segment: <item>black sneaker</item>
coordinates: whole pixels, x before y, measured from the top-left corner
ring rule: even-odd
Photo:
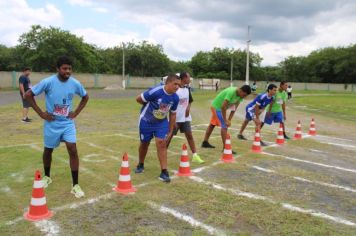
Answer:
[[[262,147],[263,145],[264,147],[269,145],[266,144],[266,143],[261,140],[260,142]]]
[[[238,134],[237,137],[238,139],[243,140],[247,140],[247,138],[245,138],[242,134]]]
[[[138,164],[135,170],[135,173],[143,173],[144,171],[144,166],[139,164]]]
[[[286,135],[284,135],[284,139],[289,140],[290,138]]]
[[[207,141],[203,141],[201,145],[202,148],[214,148],[216,147],[212,145]]]
[[[169,176],[169,173],[167,172],[161,172],[160,177],[159,175],[159,180],[160,180],[166,183],[169,183],[171,180]]]
[[[20,120],[25,123],[30,123],[31,121],[27,118],[25,119]]]

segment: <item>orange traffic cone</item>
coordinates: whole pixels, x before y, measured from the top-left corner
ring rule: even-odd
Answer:
[[[296,129],[296,132],[294,136],[294,139],[302,139],[302,136],[301,123],[299,119],[298,122]]]
[[[277,135],[276,144],[281,145],[283,145],[285,140],[284,141],[283,126],[281,122],[280,124]]]
[[[232,153],[231,140],[229,133],[228,135],[227,133],[224,147],[224,151],[222,156],[220,160],[222,160],[222,161],[227,163],[231,162],[235,162],[234,161]]]
[[[316,135],[316,130],[314,118],[312,118],[312,120],[310,124],[310,126],[309,133],[307,134],[314,136]]]
[[[132,186],[131,182],[130,171],[129,166],[128,157],[127,153],[124,153],[123,160],[122,159],[121,169],[120,169],[118,182],[116,187],[113,188],[114,191],[124,194],[127,194],[132,192],[136,192],[136,189]]]
[[[190,167],[188,153],[186,144],[183,144],[182,149],[182,151],[180,163],[179,170],[177,174],[179,176],[192,176],[193,174],[190,169]]]
[[[256,129],[255,137],[252,147],[252,151],[258,153],[262,152],[261,148],[261,144],[260,142],[261,140],[260,131],[257,127]]]
[[[32,221],[36,221],[50,218],[53,216],[53,212],[48,210],[46,203],[46,199],[44,191],[44,184],[41,179],[41,174],[39,170],[38,169],[35,173],[34,183],[33,185],[32,196],[30,206],[28,212],[24,213],[23,217],[27,220]]]

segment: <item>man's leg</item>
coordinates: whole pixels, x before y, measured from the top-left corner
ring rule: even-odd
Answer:
[[[194,139],[192,133],[191,129],[190,131],[186,131],[185,134],[187,140],[190,148],[193,154],[197,153],[196,152],[196,148]]]
[[[45,176],[50,177],[50,173],[52,158],[53,148],[46,148],[45,146],[43,154],[43,164],[44,168]]]
[[[140,143],[139,150],[139,164],[144,164],[145,158],[147,154],[150,143],[151,142],[145,142],[141,141]]]
[[[72,177],[73,186],[76,186],[74,185],[78,184],[79,172],[79,161],[78,154],[76,146],[76,143],[73,143],[65,142],[70,159],[70,165]]]
[[[249,122],[249,120],[245,119],[242,124],[239,132],[238,137],[240,139],[244,139],[242,134],[243,134],[243,132],[247,126]]]
[[[215,125],[209,124],[209,126],[208,126],[206,131],[205,134],[204,138],[204,142],[208,142],[209,139],[211,134],[212,134],[213,131],[215,127]]]
[[[173,137],[173,136],[177,135],[178,129],[180,128],[180,124],[179,126],[180,123],[176,123],[175,126],[173,134],[172,132],[171,135],[167,136],[166,141],[166,147],[168,148]]]
[[[221,137],[223,145],[223,147],[224,147],[227,134],[227,130],[229,129],[226,128],[221,128]]]
[[[26,120],[24,119],[28,118],[28,114],[29,108],[23,108],[22,115],[23,113],[23,119]]]
[[[169,183],[170,181],[169,172],[168,174],[167,165],[167,150],[166,143],[165,139],[160,138],[156,137],[155,139],[157,151],[157,155],[159,160],[161,169],[161,173],[159,177],[159,179],[163,181],[164,182]]]

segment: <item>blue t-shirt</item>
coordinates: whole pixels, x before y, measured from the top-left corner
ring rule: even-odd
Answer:
[[[254,110],[256,105],[258,105],[260,109],[263,109],[269,104],[273,101],[273,97],[268,97],[268,93],[267,92],[259,94],[251,103],[249,103],[246,108],[249,112],[250,111]]]
[[[37,84],[31,89],[35,97],[45,91],[46,108],[47,112],[54,115],[56,121],[73,121],[67,117],[69,113],[72,110],[73,97],[75,93],[76,94],[81,97],[88,95],[86,91],[79,81],[71,77],[65,82],[60,81],[57,74],[44,79]]]
[[[143,93],[141,95],[142,100],[146,103],[141,109],[140,120],[142,120],[152,124],[167,121],[167,116],[169,111],[176,112],[179,101],[179,97],[176,93],[168,94],[164,89],[164,85],[158,85],[158,86],[151,88],[147,90]]]

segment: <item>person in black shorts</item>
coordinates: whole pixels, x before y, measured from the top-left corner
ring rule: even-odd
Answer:
[[[20,95],[22,100],[23,108],[22,114],[23,114],[22,122],[28,123],[32,121],[28,117],[29,106],[30,107],[31,107],[30,103],[24,98],[26,91],[28,91],[31,87],[31,82],[29,77],[31,73],[31,69],[27,67],[23,69],[23,73],[22,74],[19,78],[19,87]]]

